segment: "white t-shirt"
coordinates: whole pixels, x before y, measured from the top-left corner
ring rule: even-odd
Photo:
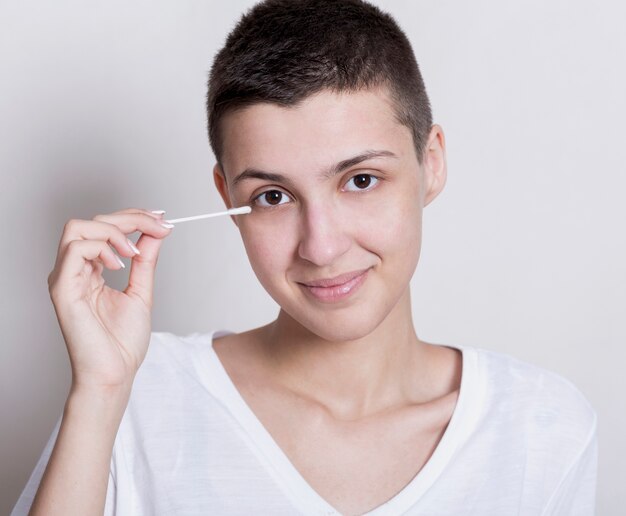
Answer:
[[[139,370],[113,447],[104,515],[131,516],[166,515],[340,515],[305,481],[240,395],[212,347],[212,338],[233,332],[224,330],[180,336],[165,332],[153,332],[146,357]],[[394,497],[366,514],[373,516],[409,514],[427,516],[594,515],[597,460],[596,414],[583,395],[567,379],[504,354],[467,346],[453,346],[462,350],[463,360],[460,392],[453,416],[437,448],[420,472]],[[58,433],[59,420],[11,516],[24,516],[28,512]]]

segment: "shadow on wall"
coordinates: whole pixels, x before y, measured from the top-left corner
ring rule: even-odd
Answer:
[[[2,203],[5,217],[11,215],[15,224],[5,224],[3,231],[5,240],[12,243],[3,252],[3,270],[8,273],[1,282],[7,305],[3,311],[3,338],[16,344],[6,347],[3,353],[2,395],[4,412],[10,414],[2,426],[2,464],[14,466],[1,468],[0,513],[9,514],[24,486],[62,409],[71,380],[71,371],[65,346],[48,292],[47,277],[54,265],[64,225],[70,218],[89,219],[96,215],[131,207],[127,191],[137,190],[139,150],[130,149],[129,144],[93,120],[67,118],[61,121],[46,115],[28,120],[28,132],[15,137],[15,144],[4,151],[8,159],[4,160],[8,186]],[[127,284],[128,274],[104,270],[105,279],[110,287],[122,290]]]

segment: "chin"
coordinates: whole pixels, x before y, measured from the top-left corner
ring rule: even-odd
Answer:
[[[329,342],[344,342],[358,340],[372,333],[388,315],[386,310],[383,314],[382,306],[370,306],[370,310],[361,309],[357,306],[353,306],[346,310],[310,310],[303,313],[301,305],[295,310],[282,305],[282,311],[290,317],[297,325],[301,326],[313,334]]]

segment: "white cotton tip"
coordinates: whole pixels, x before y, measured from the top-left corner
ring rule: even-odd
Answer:
[[[233,215],[238,214],[246,214],[251,212],[252,210],[251,206],[242,206],[237,208],[233,208],[227,211],[226,213]]]

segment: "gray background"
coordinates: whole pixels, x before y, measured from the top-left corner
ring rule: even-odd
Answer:
[[[509,353],[568,377],[585,393],[599,414],[600,455],[597,514],[616,515],[626,506],[624,372],[626,284],[624,94],[626,90],[624,4],[616,1],[379,1],[375,3],[394,14],[411,39],[431,97],[436,122],[443,126],[448,144],[449,181],[442,195],[425,210],[423,252],[412,286],[417,335],[432,342],[474,345]],[[16,501],[63,407],[70,381],[69,361],[45,283],[65,221],[132,207],[167,210],[169,219],[222,209],[212,178],[213,158],[206,138],[204,104],[205,82],[212,57],[250,1],[22,1],[0,1],[0,121],[1,299],[0,513],[6,514]],[[183,334],[220,328],[241,331],[272,321],[278,307],[257,282],[234,224],[227,217],[187,223],[176,228],[162,247],[155,285],[154,330]],[[123,290],[129,269],[104,272],[110,285]]]

